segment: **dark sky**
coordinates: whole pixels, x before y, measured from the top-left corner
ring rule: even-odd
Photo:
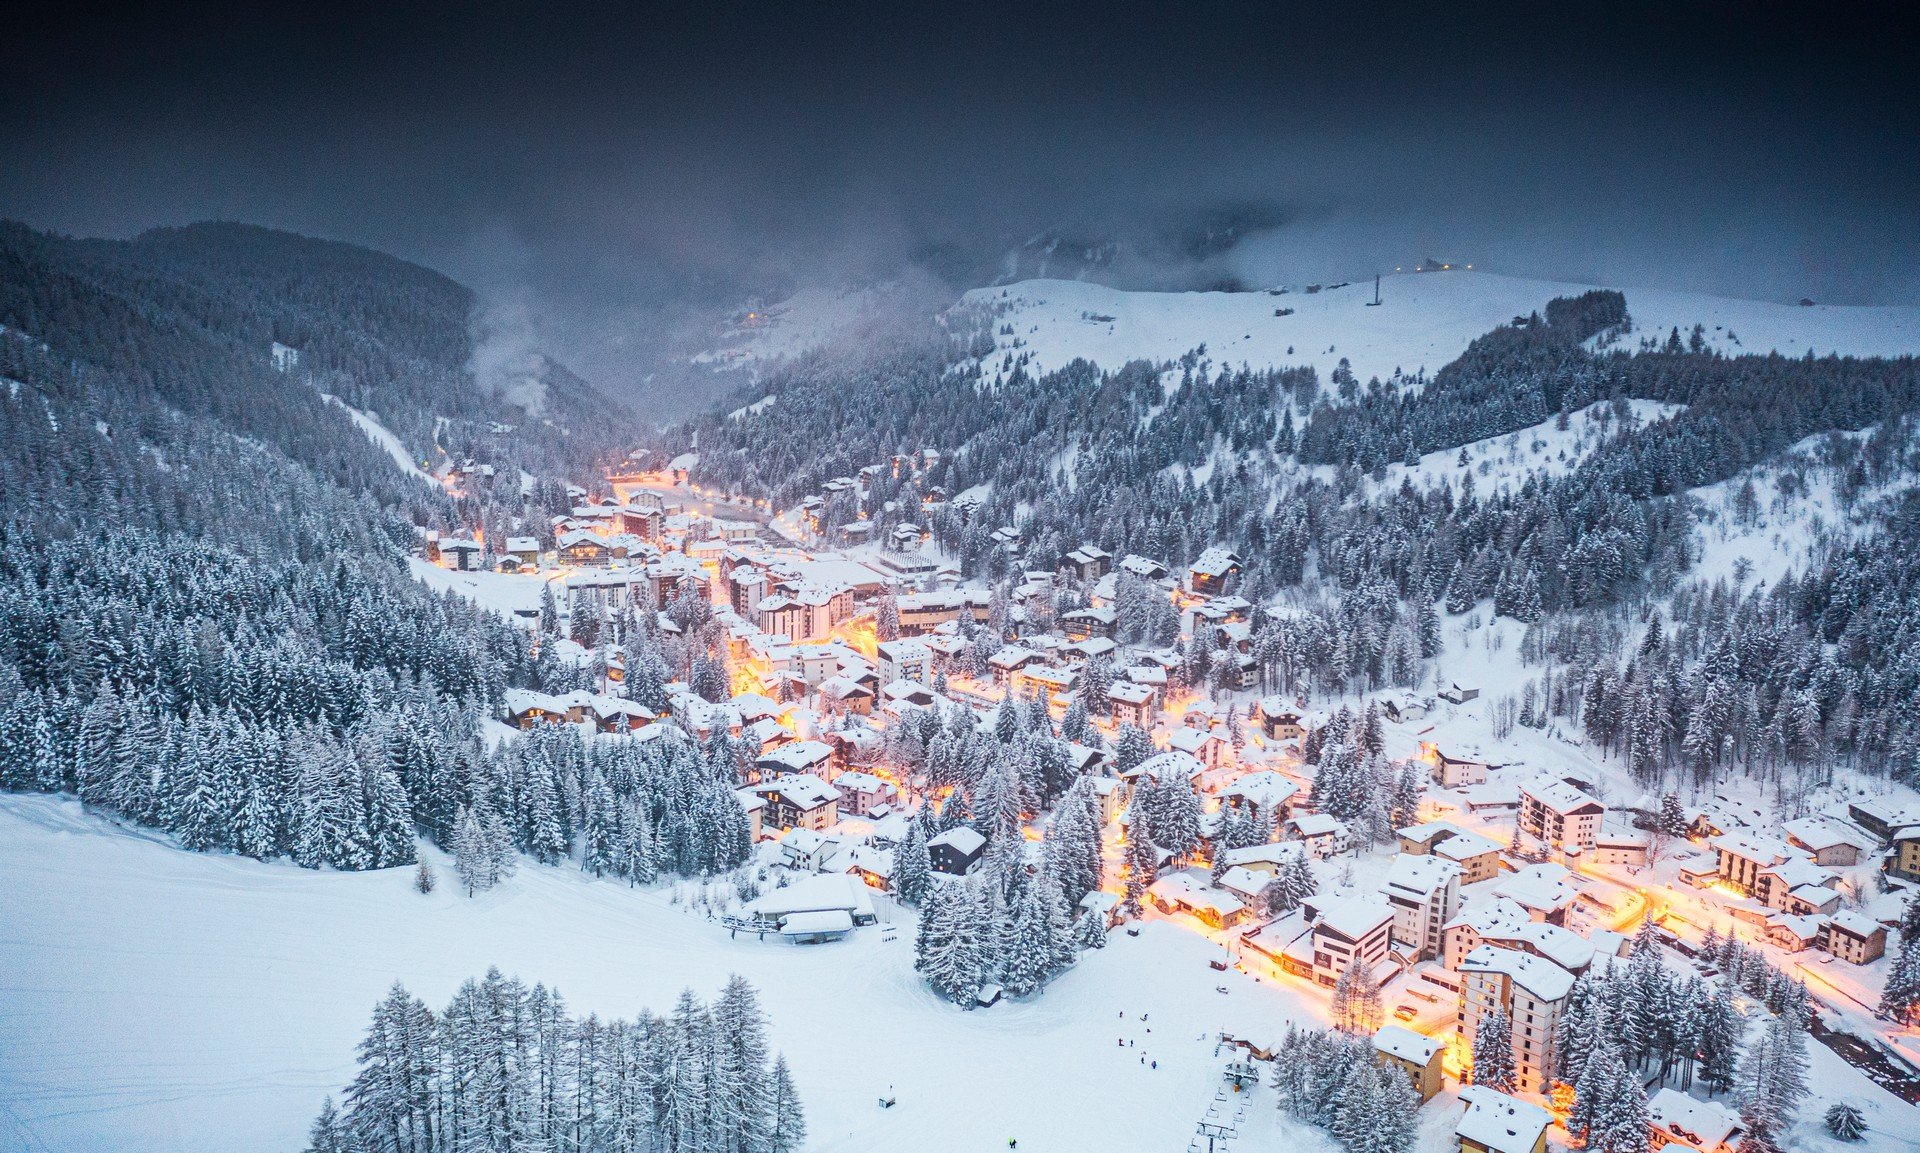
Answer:
[[[1433,254],[1515,273],[1791,299],[1900,303],[1920,299],[1920,108],[1892,6],[1608,3],[1580,16],[1545,5],[1306,5],[773,6],[668,12],[546,4],[569,13],[339,3],[217,11],[160,5],[129,15],[65,5],[11,19],[0,53],[0,215],[81,234],[129,235],[154,224],[234,218],[371,244],[455,274],[590,376],[629,385],[691,302],[723,302],[809,280],[895,272],[911,262],[957,277],[1030,235],[1164,237],[1211,213],[1271,227],[1215,263],[1255,283],[1351,275]]]

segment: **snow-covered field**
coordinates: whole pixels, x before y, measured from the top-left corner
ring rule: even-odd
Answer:
[[[1471,340],[1517,315],[1539,310],[1553,297],[1583,292],[1592,286],[1511,277],[1475,271],[1387,275],[1381,283],[1382,306],[1370,307],[1372,281],[1314,294],[1128,292],[1079,281],[1037,280],[968,292],[966,304],[1011,307],[993,322],[998,346],[1004,353],[1018,343],[1042,371],[1057,368],[1080,356],[1112,369],[1132,359],[1172,360],[1204,343],[1214,363],[1266,367],[1312,364],[1324,381],[1344,356],[1360,379],[1435,371],[1461,353]],[[1627,303],[1639,336],[1704,325],[1711,345],[1728,353],[1777,351],[1795,356],[1812,349],[1866,355],[1920,352],[1920,307],[1809,307],[1660,290],[1626,288]],[[1285,307],[1294,314],[1275,317]]]
[[[911,925],[890,942],[874,927],[836,944],[804,947],[740,940],[672,905],[665,891],[635,891],[570,870],[525,866],[504,886],[470,901],[445,884],[425,898],[409,888],[411,869],[342,875],[188,852],[87,816],[71,800],[0,796],[0,1146],[12,1150],[297,1150],[323,1095],[337,1094],[353,1072],[353,1049],[374,1003],[395,979],[436,1007],[488,965],[560,988],[575,1010],[621,1016],[668,1007],[683,986],[710,995],[731,971],[756,983],[809,1110],[811,1151],[984,1151],[1017,1137],[1022,1151],[1183,1150],[1221,1083],[1213,1036],[1222,1026],[1264,1036],[1325,1010],[1290,989],[1205,967],[1218,948],[1196,933],[1159,921],[1092,954],[1035,1001],[967,1013],[934,999],[911,970]],[[1278,1119],[1268,1089],[1255,1092],[1241,1141],[1243,1148],[1331,1149],[1325,1135]],[[1451,1128],[1429,1118],[1436,1141]],[[897,1108],[875,1106],[891,1088]]]

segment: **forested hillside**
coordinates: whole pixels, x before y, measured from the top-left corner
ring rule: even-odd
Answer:
[[[1554,627],[1561,668],[1544,673],[1528,721],[1579,720],[1605,744],[1619,737],[1619,704],[1581,713],[1586,682],[1603,663],[1639,704],[1632,760],[1648,780],[1685,766],[1702,775],[1729,761],[1772,769],[1845,757],[1907,777],[1916,772],[1916,681],[1896,637],[1920,630],[1899,516],[1888,534],[1854,544],[1839,538],[1816,570],[1779,583],[1728,618],[1734,593],[1698,590],[1672,603],[1688,620],[1682,654],[1633,662],[1622,648],[1646,631],[1645,606],[1681,590],[1697,557],[1695,488],[1734,478],[1806,437],[1833,430],[1880,429],[1834,464],[1851,492],[1910,468],[1907,423],[1920,402],[1920,363],[1910,358],[1725,356],[1678,329],[1634,342],[1627,301],[1615,291],[1554,300],[1482,338],[1432,377],[1361,382],[1341,368],[1323,385],[1310,368],[1261,372],[1212,366],[1199,349],[1175,363],[1102,370],[1084,361],[1035,377],[1016,355],[981,361],[964,323],[852,359],[811,358],[786,367],[754,391],[778,402],[697,421],[703,482],[789,504],[828,479],[915,449],[938,449],[940,460],[912,490],[879,476],[877,537],[897,522],[922,519],[969,574],[993,578],[1044,567],[1081,541],[1182,566],[1216,543],[1250,560],[1243,594],[1260,605],[1278,593],[1302,610],[1276,617],[1257,611],[1254,650],[1268,684],[1341,690],[1415,682],[1438,649],[1437,608],[1461,614],[1489,598],[1497,614]],[[1607,424],[1596,448],[1556,474],[1531,474],[1481,494],[1466,455],[1435,484],[1389,483],[1390,466],[1550,422],[1593,405]],[[1193,684],[1225,669],[1224,653],[1187,653]],[[1734,667],[1714,651],[1729,645],[1773,655]],[[1638,420],[1628,400],[1672,405],[1666,419]],[[1005,548],[989,534],[1003,525],[1020,529],[1019,546]],[[982,499],[973,507],[938,500],[970,489]],[[1123,589],[1121,639],[1132,638]]]
[[[403,563],[419,529],[467,524],[484,510],[456,509],[447,492],[405,474],[318,391],[321,385],[430,436],[442,405],[466,422],[511,415],[499,403],[465,393],[467,291],[432,273],[357,249],[225,226],[155,233],[130,244],[70,241],[7,225],[0,233],[0,592],[0,788],[73,791],[95,809],[175,832],[185,845],[350,869],[412,861],[416,827],[450,845],[463,825],[484,831],[486,856],[517,846],[544,857],[564,852],[591,810],[608,830],[620,823],[623,871],[700,870],[740,848],[687,844],[687,808],[709,804],[698,749],[668,741],[616,763],[488,752],[476,730],[510,684],[565,692],[583,678],[494,615],[415,583]],[[491,500],[544,521],[543,502],[594,443],[610,443],[621,427],[601,413],[594,438],[530,435],[526,459],[549,466],[528,504],[514,483]],[[303,346],[322,379],[273,369],[272,342]]]

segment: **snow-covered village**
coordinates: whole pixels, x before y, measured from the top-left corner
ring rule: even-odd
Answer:
[[[1841,13],[1758,28],[1687,3],[1650,12],[968,12],[541,13],[311,13],[23,20],[0,60],[35,110],[0,122],[0,759],[0,1150],[233,1153],[1920,1153],[1920,218],[1900,141],[1920,130],[1896,38]]]

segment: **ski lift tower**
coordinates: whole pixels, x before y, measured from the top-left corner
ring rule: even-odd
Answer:
[[[1375,292],[1373,300],[1367,302],[1367,306],[1371,307],[1381,305],[1382,301],[1380,295],[1380,290],[1381,276],[1376,273],[1375,282]]]
[[[1237,1131],[1232,1125],[1221,1122],[1202,1120],[1197,1125],[1197,1135],[1206,1140],[1206,1153],[1221,1153],[1226,1143],[1237,1138]],[[1193,1147],[1197,1150],[1200,1143],[1196,1141]]]

